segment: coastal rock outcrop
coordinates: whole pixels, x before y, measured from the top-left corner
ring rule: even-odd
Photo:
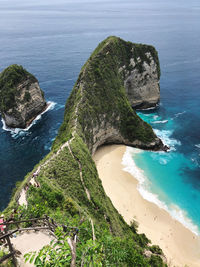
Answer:
[[[153,47],[144,45],[139,47],[138,45],[134,46],[134,44],[132,50],[136,52],[137,56],[130,58],[130,64],[127,66],[125,65],[119,70],[124,72],[124,83],[126,90],[127,95],[130,102],[133,108],[140,109],[145,109],[149,108],[154,107],[159,103],[160,97],[160,88],[159,84],[160,74],[160,70],[158,56],[156,51]],[[131,67],[130,66],[134,68],[132,70],[126,69]]]
[[[16,65],[11,65],[3,71],[0,75],[0,109],[1,115],[4,120],[7,127],[12,128],[26,128],[36,117],[39,114],[45,110],[47,106],[47,104],[44,98],[44,94],[40,87],[37,79],[31,74],[25,70],[22,66]]]
[[[155,76],[155,84],[159,74],[159,64],[156,50],[151,46],[127,42],[117,37],[110,36],[97,47],[83,67],[77,81],[67,102],[64,122],[61,128],[56,142],[65,131],[69,129],[66,125],[71,125],[71,129],[76,128],[76,132],[81,136],[92,154],[95,153],[96,149],[103,144],[114,143],[124,144],[144,149],[157,150],[164,150],[165,148],[162,142],[154,133],[151,127],[141,119],[131,107],[136,102],[141,104],[141,100],[135,97],[142,89],[146,90],[152,86],[152,80],[148,73],[152,73],[151,77]],[[158,102],[159,94],[148,93],[152,98],[148,97],[146,92],[139,94],[145,96],[143,98],[145,105],[149,105]],[[131,83],[131,90],[127,89],[129,82]],[[137,87],[140,83],[145,85],[145,87]],[[135,85],[135,73],[137,75]]]

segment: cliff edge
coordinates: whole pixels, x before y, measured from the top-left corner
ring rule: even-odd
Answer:
[[[25,70],[22,66],[16,65],[11,65],[3,71],[0,75],[0,111],[3,118],[7,127],[14,128],[25,128],[35,119],[37,115],[44,111],[47,105],[44,99],[44,95],[42,91],[39,86],[37,79],[31,74]]]
[[[149,108],[156,107],[160,100],[160,87],[159,83],[160,77],[160,66],[157,52],[153,46],[141,44],[135,44],[128,42],[126,43],[127,49],[127,53],[129,53],[129,60],[122,66],[121,66],[119,70],[122,74],[127,95],[130,102],[133,108],[138,109],[145,109]]]
[[[136,112],[132,109],[131,105],[139,100],[132,100],[132,96],[137,95],[138,91],[143,90],[138,87],[136,91],[133,86],[130,91],[126,87],[129,79],[134,85],[134,73],[140,72],[139,78],[136,78],[136,86],[139,82],[140,77],[143,77],[143,83],[146,83],[146,88],[152,85],[148,84],[149,78],[147,74],[147,64],[151,70],[152,61],[158,62],[156,50],[151,46],[127,42],[117,37],[112,36],[100,43],[82,69],[77,81],[67,102],[64,120],[54,145],[61,140],[66,140],[67,132],[73,132],[76,125],[76,131],[83,139],[92,154],[93,154],[100,145],[111,143],[118,143],[145,149],[160,150],[165,149],[160,139],[157,138],[151,127],[137,116]],[[156,74],[158,76],[159,69],[158,65],[154,65]],[[148,100],[150,105],[150,103],[153,98]]]

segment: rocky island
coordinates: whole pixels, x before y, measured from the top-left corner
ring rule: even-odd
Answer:
[[[42,112],[47,108],[47,104],[44,98],[43,92],[39,86],[38,80],[21,66],[17,65],[11,65],[3,71],[0,75],[0,109],[1,115],[4,120],[7,127],[12,128],[25,128],[30,125],[33,120]]]
[[[147,84],[149,77],[147,71],[154,72],[159,70],[152,67],[153,61],[158,62],[157,54],[154,48],[150,46],[133,44],[116,37],[109,37],[97,47],[83,67],[66,104],[63,123],[54,142],[50,153],[26,176],[24,180],[17,188],[7,208],[4,213],[8,218],[13,209],[27,217],[41,217],[47,214],[58,221],[73,226],[83,224],[84,231],[80,231],[81,246],[77,245],[77,252],[76,265],[81,266],[83,259],[77,255],[85,255],[95,243],[94,251],[94,261],[102,265],[117,266],[166,266],[163,261],[164,257],[161,249],[156,246],[151,246],[149,241],[144,234],[137,234],[137,224],[133,221],[129,226],[114,207],[112,203],[105,193],[94,162],[92,156],[100,145],[112,143],[128,145],[153,150],[163,150],[164,146],[162,142],[154,133],[150,125],[141,120],[132,107],[133,103],[131,99],[135,85],[127,88],[129,78],[133,85],[134,73],[140,73],[140,78],[145,79]],[[37,179],[38,186],[34,187],[33,179]],[[152,103],[152,96],[148,101]],[[149,99],[146,97],[145,104]],[[143,75],[143,65],[145,69]]]

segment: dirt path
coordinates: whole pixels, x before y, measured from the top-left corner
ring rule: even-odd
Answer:
[[[43,247],[46,245],[48,245],[53,238],[48,232],[42,231],[36,232],[30,231],[32,232],[25,232],[21,234],[17,235],[17,237],[13,237],[11,240],[11,242],[14,246],[16,250],[20,251],[22,253],[18,261],[19,261],[19,266],[22,267],[31,267],[35,264],[25,263],[24,258],[23,256],[27,253],[33,251],[38,251]]]
[[[34,174],[37,176],[38,175],[39,175],[41,168],[45,167],[47,165],[67,146],[73,158],[77,160],[79,167],[80,173],[80,177],[82,185],[89,201],[91,200],[90,193],[86,186],[85,185],[83,178],[82,171],[82,166],[80,160],[75,157],[74,157],[70,144],[74,139],[75,137],[78,119],[78,114],[77,116],[79,106],[81,102],[82,98],[81,98],[79,102],[78,102],[74,112],[75,116],[74,121],[74,129],[72,133],[72,138],[63,144],[55,154],[54,154],[46,161],[37,168]],[[26,190],[23,188],[20,193],[20,195],[18,201],[19,205],[24,205],[27,207]],[[35,177],[30,177],[28,183],[30,182],[33,185],[37,184],[35,180]],[[81,97],[83,88],[81,85]]]
[[[17,236],[16,238],[13,237],[11,242],[12,242],[16,250],[19,250],[22,254],[20,258],[20,267],[27,267],[34,266],[34,265],[29,263],[25,263],[23,255],[31,251],[38,251],[44,246],[50,243],[50,241],[54,238],[45,232],[35,232],[27,233],[27,232]],[[46,161],[37,168],[32,177],[30,176],[27,182],[27,183],[31,183],[33,185],[37,185],[37,180],[35,180],[35,177],[39,175],[41,169],[48,165],[63,149],[67,147],[68,148],[70,153],[74,159],[78,162],[79,168],[79,173],[81,182],[87,197],[90,202],[91,200],[90,193],[84,182],[83,178],[82,169],[82,165],[79,159],[74,155],[70,145],[72,141],[73,141],[75,137],[78,120],[78,110],[82,99],[80,99],[80,100],[77,104],[74,114],[74,127],[72,134],[72,138],[63,144],[58,150],[55,154],[54,154]],[[23,205],[27,206],[26,192],[28,188],[26,187],[21,190],[20,195],[18,201],[19,205]],[[93,240],[95,240],[94,227],[92,219],[91,220],[93,235]],[[81,96],[82,94],[83,86],[82,88],[81,86]]]

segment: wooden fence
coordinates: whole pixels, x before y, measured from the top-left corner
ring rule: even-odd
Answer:
[[[62,224],[62,225],[58,224],[51,218],[46,215],[44,217],[40,218],[33,218],[25,220],[22,220],[16,221],[13,219],[10,221],[6,221],[0,224],[4,226],[4,233],[0,234],[0,242],[4,241],[5,242],[7,243],[9,250],[9,254],[6,255],[0,258],[0,264],[6,260],[12,257],[12,261],[14,266],[17,267],[17,261],[15,256],[16,250],[14,249],[10,239],[13,234],[17,232],[27,231],[34,230],[49,230],[56,239],[56,237],[54,234],[55,230],[58,226],[62,227],[64,232],[70,231],[75,232],[75,237],[78,232],[78,228],[74,227],[70,227]],[[25,223],[29,223],[33,226],[29,227],[20,227],[20,225]],[[11,227],[17,229],[11,230],[9,230],[9,226],[13,226]],[[70,265],[73,266],[75,265]]]

